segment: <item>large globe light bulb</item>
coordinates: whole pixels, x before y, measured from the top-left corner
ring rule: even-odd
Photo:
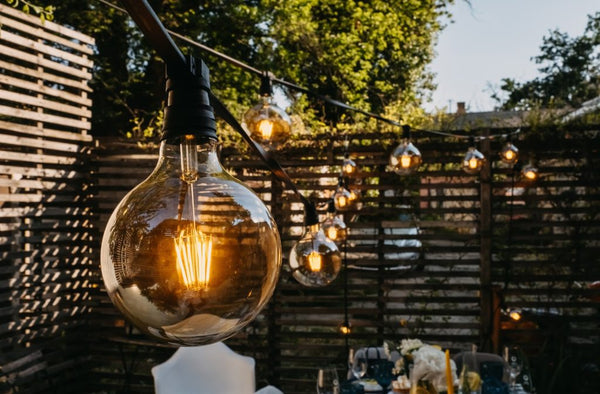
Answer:
[[[165,111],[165,130],[157,165],[149,177],[127,194],[117,206],[109,220],[102,240],[101,255],[102,276],[109,296],[118,309],[140,330],[158,339],[179,345],[203,345],[223,340],[233,335],[254,319],[270,298],[276,285],[281,264],[281,244],[275,222],[264,204],[251,190],[223,170],[217,156],[217,144],[212,111],[208,104],[208,70],[203,71],[202,78],[172,79],[167,82],[168,101]]]
[[[479,172],[483,166],[485,159],[484,155],[480,151],[476,149],[474,139],[470,137],[470,145],[463,159],[462,163],[462,167],[463,171],[469,174],[475,174]]]
[[[293,277],[301,284],[308,287],[320,287],[328,285],[338,276],[342,263],[341,255],[335,243],[331,239],[327,238],[318,224],[307,225],[305,233],[297,243],[295,243],[290,252],[289,265],[291,269]]]

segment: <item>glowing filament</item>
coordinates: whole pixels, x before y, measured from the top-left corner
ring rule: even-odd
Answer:
[[[204,235],[193,227],[191,230],[182,230],[177,238],[174,239],[176,255],[177,255],[177,271],[186,288],[193,290],[198,290],[207,289],[210,278],[212,247],[212,237]]]
[[[307,258],[308,258],[309,267],[311,271],[316,272],[321,271],[322,267],[322,257],[318,252],[313,250],[314,251],[311,251]]]
[[[515,157],[515,153],[511,150],[506,150],[504,153],[504,158],[508,161],[512,161]]]
[[[477,169],[479,166],[479,160],[476,158],[470,158],[468,162],[468,167],[472,169]]]
[[[400,159],[400,163],[402,168],[409,168],[411,165],[411,156],[407,155],[402,155]]]
[[[332,226],[327,229],[327,237],[331,240],[336,240],[338,235],[337,229],[333,226]]]
[[[273,131],[273,126],[274,128],[273,122],[272,122],[268,120],[262,120],[258,123],[257,127],[260,134],[264,140],[267,140],[271,138]]]
[[[521,319],[521,315],[519,311],[515,310],[511,310],[509,314],[510,318],[515,321],[519,321]]]
[[[523,173],[526,178],[530,180],[535,180],[537,177],[537,173],[534,171],[530,169],[525,171]]]
[[[349,325],[344,324],[342,325],[341,325],[339,330],[342,335],[349,335],[351,333],[351,329]]]
[[[346,197],[344,196],[338,196],[337,198],[337,202],[339,207],[344,207],[346,206],[348,202]]]

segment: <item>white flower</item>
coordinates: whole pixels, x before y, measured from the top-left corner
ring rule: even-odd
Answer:
[[[445,362],[445,353],[438,348],[428,345],[423,345],[413,353],[414,364],[411,373],[411,381],[426,380],[431,382],[438,391],[446,389],[446,378],[445,371],[446,367]],[[452,373],[452,381],[456,380],[456,366],[453,360],[450,360],[450,362]]]
[[[401,343],[400,348],[401,355],[405,356],[406,355],[413,351],[413,350],[418,349],[423,345],[422,341],[418,339],[402,339]]]

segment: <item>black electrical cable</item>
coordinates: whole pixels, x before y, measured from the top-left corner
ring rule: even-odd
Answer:
[[[316,93],[306,88],[285,80],[275,77],[271,72],[267,73],[236,59],[173,31],[163,28],[164,30],[173,37],[181,40],[192,46],[209,53],[222,59],[233,65],[260,76],[268,75],[271,81],[316,98],[329,104],[351,111],[362,114],[366,116],[397,127],[403,127],[402,123],[368,111],[363,110],[327,96]],[[469,136],[440,131],[420,129],[412,129],[419,132],[434,134],[450,137],[461,138],[469,138]],[[512,132],[493,135],[489,135],[484,137],[475,137],[476,140],[484,139],[505,138],[512,135],[520,133],[520,129]],[[113,4],[106,0],[96,0],[99,2],[121,12],[128,13],[126,10]],[[124,0],[124,2],[130,3],[132,0]],[[149,37],[152,42],[154,42],[153,38]]]
[[[183,73],[190,73],[189,67],[183,54],[171,38],[163,25],[146,0],[121,0],[126,8],[126,12],[130,15],[165,62],[170,70],[179,70]],[[248,133],[220,100],[209,90],[211,104],[216,114],[229,124],[235,131],[239,133],[261,158],[276,178],[286,184],[301,200],[305,209],[305,222],[307,226],[317,224],[319,221],[315,206],[307,198],[302,195],[294,183],[277,160],[250,137]]]

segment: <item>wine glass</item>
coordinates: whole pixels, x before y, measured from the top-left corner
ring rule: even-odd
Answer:
[[[336,369],[333,367],[327,367],[318,369],[317,380],[317,394],[340,394],[340,389],[338,377]]]
[[[365,353],[364,351],[359,351],[355,353],[352,348],[350,349],[348,361],[348,364],[351,372],[354,377],[359,380],[367,373],[368,364]]]
[[[464,352],[462,356],[462,367],[459,379],[459,392],[468,393],[481,393],[482,388],[481,375],[480,377],[479,364],[477,358],[476,348],[473,348],[473,350],[468,352]]]
[[[521,372],[523,365],[522,351],[516,346],[511,347],[505,347],[504,352],[504,357],[508,374],[509,382],[509,389],[511,393],[519,391],[516,382],[517,378]]]

